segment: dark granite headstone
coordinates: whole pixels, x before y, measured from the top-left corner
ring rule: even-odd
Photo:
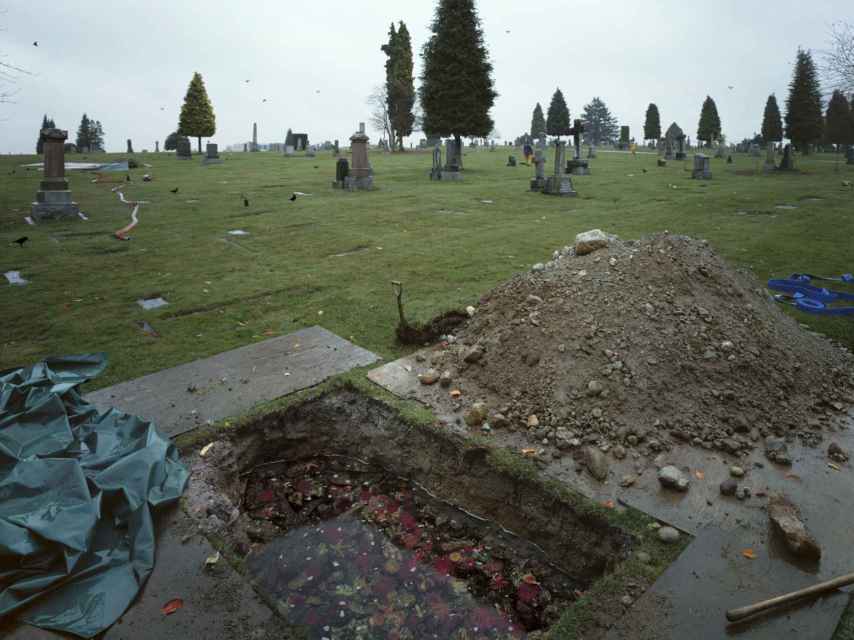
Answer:
[[[511,167],[516,167],[517,165],[517,161],[515,156],[514,155],[510,155],[509,157],[508,155],[508,161],[506,166]]]
[[[694,159],[694,165],[692,173],[692,179],[700,179],[707,180],[712,178],[712,175],[710,165],[710,158],[703,154],[695,154]]]
[[[217,164],[222,162],[218,154],[218,145],[213,143],[208,143],[206,146],[206,155],[203,160],[203,164]]]
[[[180,160],[187,160],[191,159],[192,153],[191,149],[191,145],[189,139],[182,137],[177,140],[176,145],[176,158]]]
[[[132,145],[132,141],[133,140],[129,139],[127,141],[127,153],[130,154],[134,153]]]
[[[349,175],[349,161],[345,158],[339,158],[336,163],[336,175],[335,180],[332,184],[333,187],[342,189],[346,188],[346,182]]]
[[[784,148],[783,153],[783,157],[779,166],[777,170],[786,171],[794,170],[795,166],[792,148],[790,144],[786,144]]]
[[[437,144],[434,148],[432,156],[432,166],[430,175],[430,179],[437,181],[442,179],[442,170],[441,147]]]

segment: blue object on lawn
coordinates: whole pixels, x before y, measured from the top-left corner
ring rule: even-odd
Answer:
[[[777,291],[792,295],[811,299],[826,303],[838,301],[854,301],[854,294],[835,291],[825,288],[821,288],[810,285],[801,280],[787,279],[770,279],[767,284],[768,288]]]
[[[819,280],[832,281],[846,283],[854,283],[854,274],[848,273],[844,273],[837,277],[827,277],[808,274],[795,273],[790,276],[789,280],[795,280],[804,282],[808,282],[812,280]]]

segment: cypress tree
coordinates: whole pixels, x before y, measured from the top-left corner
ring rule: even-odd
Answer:
[[[706,142],[706,146],[711,146],[711,143],[719,139],[721,135],[721,123],[714,100],[709,96],[707,96],[702,106],[698,129],[697,138],[702,141]]]
[[[79,152],[80,151],[91,146],[90,135],[91,137],[91,128],[90,121],[87,115],[84,112],[79,126],[76,138],[76,146]]]
[[[772,142],[780,142],[783,138],[783,126],[780,112],[775,95],[771,94],[767,100],[764,112],[761,133],[763,139],[766,144]]]
[[[822,101],[817,71],[810,52],[799,49],[792,79],[789,86],[789,94],[786,101],[785,130],[786,137],[790,139],[798,150],[805,154],[809,153],[809,145],[821,140],[823,128]]]
[[[546,122],[546,130],[549,135],[553,135],[559,138],[563,135],[569,135],[570,128],[570,113],[561,90],[558,88],[553,95],[548,111]]]
[[[479,19],[473,0],[439,0],[431,27],[432,34],[422,50],[423,70],[421,78],[420,97],[423,113],[423,130],[429,137],[454,135],[457,148],[462,149],[461,137],[487,137],[493,129],[494,124],[489,112],[497,95],[493,87],[492,66],[489,60]]]
[[[542,108],[539,102],[537,102],[533,112],[530,133],[531,137],[535,139],[543,139],[546,135],[546,123]]]
[[[46,113],[43,117],[42,125],[40,129],[36,147],[36,153],[40,155],[43,153],[44,140],[40,132],[45,129],[50,127],[49,121]]]
[[[178,131],[185,136],[198,137],[198,149],[201,153],[201,138],[213,136],[216,130],[215,116],[201,76],[198,72],[195,72],[188,88],[180,115]]]
[[[854,120],[851,113],[851,109],[847,99],[841,91],[835,90],[828,104],[825,121],[825,141],[837,146],[837,150],[844,145],[854,144]]]
[[[594,97],[590,103],[584,106],[582,117],[583,124],[585,129],[584,134],[585,139],[591,144],[597,145],[606,142],[611,142],[617,138],[619,128],[616,121],[603,101],[598,97]]]
[[[646,112],[644,128],[644,139],[658,141],[661,137],[661,126],[659,109],[655,103],[650,103]]]
[[[397,31],[392,23],[389,33],[389,42],[380,49],[388,56],[386,63],[386,83],[387,109],[392,130],[391,135],[392,150],[396,141],[399,149],[403,151],[403,138],[411,134],[415,123],[414,107],[415,101],[415,92],[413,76],[413,59],[411,38],[405,23],[400,21]]]

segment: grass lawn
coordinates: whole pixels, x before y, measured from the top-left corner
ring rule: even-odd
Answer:
[[[734,264],[751,268],[759,279],[802,271],[828,275],[854,271],[854,191],[841,183],[854,180],[854,166],[835,166],[832,155],[800,159],[800,175],[761,175],[761,159],[740,155],[731,166],[713,159],[713,181],[691,181],[688,162],[656,168],[656,155],[600,152],[592,164],[593,176],[574,178],[578,198],[554,198],[527,191],[532,169],[505,167],[508,150],[467,152],[464,183],[430,183],[430,153],[372,154],[377,191],[352,194],[331,189],[335,160],[326,153],[314,158],[285,158],[276,154],[224,154],[221,165],[202,166],[196,154],[191,162],[176,160],[172,154],[136,154],[136,159],[154,166],[134,170],[125,197],[146,200],[130,242],[120,242],[111,233],[129,223],[129,211],[106,184],[91,184],[92,173],[71,172],[72,194],[90,219],[25,225],[40,176],[17,165],[38,160],[35,156],[0,157],[0,273],[18,269],[31,283],[25,287],[0,285],[0,369],[33,362],[50,355],[106,350],[112,365],[96,385],[103,386],[317,323],[389,359],[404,352],[393,340],[397,313],[390,280],[404,282],[409,317],[425,320],[445,310],[466,305],[515,272],[548,259],[555,248],[571,242],[577,232],[596,227],[629,239],[664,230],[706,238]],[[831,321],[803,315],[801,321],[854,347],[854,319]],[[171,304],[156,311],[143,311],[134,301],[152,294],[161,294]],[[145,335],[136,324],[145,318],[160,334],[159,339]],[[31,238],[24,248],[8,243],[24,234]],[[313,194],[289,202],[293,190]],[[247,230],[249,236],[228,236],[235,229]],[[141,182],[145,171],[154,175],[151,183]]]

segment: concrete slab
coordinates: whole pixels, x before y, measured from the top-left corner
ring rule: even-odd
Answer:
[[[378,356],[351,343],[316,325],[288,335],[270,339],[99,390],[85,397],[101,409],[113,407],[155,422],[164,434],[173,437],[207,423],[239,415],[261,402],[269,401],[318,384],[329,377],[379,360]]]
[[[515,449],[537,447],[537,462],[544,476],[555,479],[597,502],[613,501],[619,507],[629,506],[698,537],[651,591],[643,606],[673,611],[667,617],[673,635],[651,633],[650,638],[689,638],[688,629],[704,629],[702,638],[722,638],[734,632],[724,628],[724,610],[729,607],[747,604],[852,571],[850,549],[854,548],[854,468],[851,463],[830,467],[826,445],[833,440],[854,455],[854,415],[849,414],[841,431],[829,433],[822,448],[808,448],[792,442],[788,447],[794,463],[788,468],[766,460],[761,444],[749,456],[741,458],[685,445],[677,445],[654,460],[629,455],[621,461],[608,454],[610,471],[605,483],[591,478],[570,452],[555,457],[556,448],[532,443],[523,430],[493,430],[491,436],[497,445]],[[446,421],[451,429],[468,430],[446,388],[421,385],[417,376],[429,367],[430,349],[371,370],[368,378],[400,397],[417,400],[429,406],[440,420]],[[782,492],[801,508],[802,517],[825,551],[820,565],[799,568],[784,554],[774,550],[774,540],[768,540],[767,496]],[[830,638],[847,601],[845,596],[824,605],[804,608],[791,615],[797,628],[809,628],[812,635],[797,636],[782,632],[782,637]],[[656,465],[675,464],[692,480],[690,490],[684,494],[660,488]],[[730,477],[729,468],[736,463],[748,472],[739,484],[750,488],[754,496],[744,501],[720,495],[719,484]],[[462,390],[462,406],[493,395],[462,379],[451,386]],[[756,552],[757,561],[731,562],[727,549],[742,543]],[[766,632],[740,631],[744,637],[765,638],[786,629],[770,622]],[[633,486],[626,488],[619,485],[624,475],[636,478]],[[699,565],[706,567],[703,581],[691,578]],[[643,624],[643,615],[632,616],[635,625]],[[709,527],[717,533],[708,538]],[[653,620],[650,631],[659,629]]]
[[[259,598],[250,585],[222,559],[213,569],[205,569],[205,559],[216,552],[202,535],[194,534],[196,524],[176,507],[157,517],[157,550],[155,569],[134,603],[117,623],[98,637],[102,640],[130,640],[194,638],[213,640],[251,639],[260,640],[279,638],[278,627],[280,623],[270,608]],[[0,626],[0,636],[9,640],[55,640],[69,636],[24,625]],[[183,598],[183,607],[173,614],[165,617],[161,612],[162,605],[174,598]]]
[[[825,640],[832,637],[849,599],[848,594],[840,592],[736,625],[729,625],[725,619],[725,611],[731,608],[748,605],[784,592],[808,586],[815,582],[815,577],[782,559],[785,552],[776,546],[768,531],[745,528],[727,531],[711,527],[703,529],[689,546],[632,608],[608,633],[607,640],[719,640],[723,638],[743,638],[753,640],[778,640],[782,638],[797,638],[801,640]],[[749,548],[759,551],[759,557],[753,561],[743,557],[742,551]],[[774,550],[774,556],[761,553],[769,544]]]

